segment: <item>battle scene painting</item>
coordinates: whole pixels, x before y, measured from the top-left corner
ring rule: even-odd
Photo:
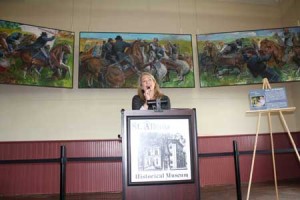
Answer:
[[[147,71],[154,75],[160,86],[164,88],[191,88],[195,87],[193,62],[192,42],[191,35],[183,34],[174,34],[120,33],[116,32],[112,33],[108,32],[80,32],[80,44],[78,88],[136,88],[138,83],[138,78],[141,73]]]
[[[30,25],[15,22],[0,20],[0,83],[3,84],[28,85],[33,86],[52,87],[65,88],[73,88],[73,65],[74,33],[72,32],[66,31]]]
[[[267,78],[271,82],[283,82],[300,81],[300,27],[286,27],[282,28],[236,32],[205,34],[201,34],[197,35],[197,41],[198,57],[200,77],[200,87],[210,87],[253,84],[262,83],[262,78]]]

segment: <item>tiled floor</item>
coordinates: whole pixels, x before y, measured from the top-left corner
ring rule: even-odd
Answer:
[[[235,200],[237,199],[235,186],[213,186],[201,188],[201,200]],[[270,182],[271,183],[259,183],[253,184],[251,188],[249,200],[275,200],[276,198],[274,183]],[[296,180],[292,181],[278,182],[279,200],[300,200],[300,180]],[[89,193],[87,194],[71,194],[67,195],[66,200],[122,200],[122,193]],[[32,196],[5,197],[0,196],[0,200],[54,200],[59,200],[59,196],[55,195],[36,195]],[[246,184],[242,186],[242,199],[245,200],[247,195],[248,184],[247,186]]]

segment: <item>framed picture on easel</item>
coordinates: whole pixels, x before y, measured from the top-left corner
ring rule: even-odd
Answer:
[[[273,88],[263,89],[251,90],[249,91],[250,105],[250,110],[258,110],[271,109],[284,108],[288,107],[288,103],[286,93],[286,91],[284,87],[280,87],[278,88]]]

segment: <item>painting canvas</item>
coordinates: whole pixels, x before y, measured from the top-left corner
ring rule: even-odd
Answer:
[[[300,80],[300,27],[285,27],[282,28],[234,32],[206,34],[201,34],[197,35],[197,43],[200,78],[200,87],[207,87],[224,86],[237,85],[253,84],[262,83],[262,78],[267,78],[271,82],[288,82]]]
[[[74,33],[72,32],[30,25],[15,22],[0,20],[0,83],[3,84],[27,85],[34,86],[53,87],[66,88],[73,88],[73,65]]]
[[[133,88],[137,87],[139,74],[146,71],[153,74],[162,88],[195,88],[194,77],[192,45],[191,35],[183,34],[130,33],[110,32],[80,32],[80,46],[78,88]]]

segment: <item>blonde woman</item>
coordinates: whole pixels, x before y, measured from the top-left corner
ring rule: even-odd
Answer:
[[[139,79],[138,94],[133,97],[132,102],[132,109],[135,110],[151,110],[154,108],[148,104],[150,100],[155,100],[160,99],[161,101],[161,109],[170,109],[171,105],[169,97],[161,93],[159,86],[153,75],[147,72],[144,72],[140,75]]]

